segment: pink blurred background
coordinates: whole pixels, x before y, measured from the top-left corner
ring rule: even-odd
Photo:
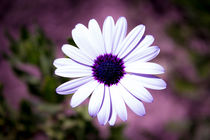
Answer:
[[[166,27],[172,23],[181,21],[183,17],[181,13],[177,7],[173,5],[171,1],[163,0],[140,0],[142,1],[134,0],[62,0],[58,1],[54,0],[36,0],[32,1],[24,0],[1,0],[0,5],[0,52],[9,52],[7,40],[5,38],[4,31],[7,30],[17,37],[19,29],[22,25],[26,25],[29,29],[33,29],[36,25],[40,25],[44,30],[49,38],[51,38],[57,47],[57,57],[62,57],[61,47],[71,35],[71,31],[77,23],[87,24],[90,19],[95,18],[101,27],[106,16],[112,16],[116,20],[121,16],[125,16],[127,19],[129,31],[139,24],[144,24],[146,27],[146,34],[152,34],[155,38],[154,46],[155,45],[159,46],[161,50],[160,54],[154,61],[162,65],[166,69],[166,73],[160,76],[168,83],[167,89],[159,91],[150,90],[154,98],[154,102],[150,104],[144,103],[147,114],[140,118],[129,110],[128,119],[124,132],[127,138],[135,140],[144,139],[142,132],[146,130],[151,132],[155,135],[157,139],[176,139],[178,138],[176,134],[165,130],[165,126],[169,121],[186,120],[191,113],[193,108],[197,115],[209,115],[210,98],[208,96],[202,104],[202,109],[198,106],[195,105],[192,107],[193,102],[179,96],[173,88],[173,84],[172,82],[174,73],[184,75],[196,83],[200,79],[193,66],[186,51],[169,36],[166,31]],[[0,58],[0,81],[5,85],[4,90],[4,95],[13,108],[17,108],[19,101],[23,98],[31,98],[24,84],[16,78],[16,77],[12,72],[8,62]],[[196,51],[209,52],[208,46],[202,40],[195,38],[193,43]],[[101,134],[105,139],[109,135],[108,126],[98,126],[101,130]],[[97,125],[97,121],[94,117],[95,124]],[[38,75],[38,72],[34,71],[33,72]],[[118,121],[118,123],[124,123],[119,121]]]

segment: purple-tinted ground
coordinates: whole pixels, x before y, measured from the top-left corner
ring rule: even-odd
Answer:
[[[15,35],[19,32],[19,28],[24,24],[32,30],[36,25],[40,25],[44,30],[49,38],[53,40],[57,47],[57,57],[62,57],[61,48],[62,44],[66,43],[66,39],[71,36],[71,31],[78,22],[86,25],[91,18],[94,18],[102,25],[104,18],[109,15],[114,17],[115,21],[121,16],[125,16],[128,21],[128,27],[129,31],[137,25],[142,24],[146,25],[146,34],[150,34],[154,35],[155,39],[154,45],[158,45],[161,50],[160,54],[154,61],[164,66],[166,73],[161,76],[168,84],[167,89],[160,91],[151,91],[154,98],[154,102],[150,104],[145,104],[147,114],[143,117],[139,117],[129,111],[127,126],[125,130],[125,135],[130,139],[139,139],[142,137],[141,132],[145,129],[159,135],[165,139],[176,139],[177,136],[164,131],[163,126],[170,120],[180,120],[185,119],[188,111],[188,103],[175,97],[170,85],[172,68],[182,65],[183,71],[187,71],[192,79],[196,79],[195,73],[184,51],[178,47],[166,33],[165,28],[166,25],[179,20],[179,15],[176,9],[170,8],[170,4],[165,1],[164,8],[168,5],[170,10],[162,10],[161,12],[157,12],[158,9],[151,5],[150,2],[137,2],[133,1],[129,2],[125,0],[110,0],[102,1],[96,0],[84,1],[80,0],[76,1],[70,0],[57,1],[53,0],[38,0],[34,1],[22,0],[1,0],[0,5],[0,52],[4,51],[8,52],[8,44],[4,34],[4,30],[8,30]],[[25,97],[30,98],[24,85],[14,76],[8,63],[4,61],[0,60],[0,81],[4,83],[4,94],[11,105],[16,108],[21,98]],[[97,126],[104,132],[100,134],[105,138],[108,134],[104,126]],[[173,63],[175,57],[177,62],[181,63]]]

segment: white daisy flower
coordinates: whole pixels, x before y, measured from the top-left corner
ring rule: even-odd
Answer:
[[[70,58],[60,58],[55,60],[54,64],[56,68],[55,73],[56,75],[69,78],[75,78],[59,86],[55,91],[59,94],[65,95],[74,93],[71,100],[70,105],[75,108],[90,96],[88,108],[89,115],[93,117],[97,116],[98,120],[101,125],[105,125],[108,121],[110,125],[114,125],[118,115],[122,121],[127,121],[127,112],[126,105],[135,113],[140,116],[145,115],[145,109],[142,102],[151,103],[153,98],[146,88],[158,90],[165,89],[167,84],[163,80],[153,74],[160,74],[164,73],[164,68],[156,63],[148,62],[157,56],[161,50],[156,46],[151,46],[154,40],[153,36],[149,35],[143,36],[145,29],[145,25],[139,25],[136,27],[126,36],[127,28],[127,22],[125,17],[120,17],[115,24],[113,18],[110,16],[105,19],[102,32],[96,20],[92,19],[89,21],[88,28],[81,24],[77,24],[75,28],[72,31],[72,37],[76,44],[79,48],[66,44],[62,46],[62,51]]]

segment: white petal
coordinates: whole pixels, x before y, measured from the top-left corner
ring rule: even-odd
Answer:
[[[154,41],[154,37],[151,35],[146,35],[143,39],[138,45],[135,50],[130,53],[130,54],[126,56],[127,57],[123,59],[129,60],[127,59],[131,59],[131,56],[133,59],[133,56],[136,56],[140,53],[145,49],[149,47]]]
[[[92,80],[94,79],[91,77],[83,77],[81,78],[75,79],[67,82],[65,83],[64,83],[58,87],[57,86],[56,91],[58,94],[67,95],[65,94],[70,94],[76,92],[79,87],[83,85]]]
[[[84,100],[88,98],[89,96],[99,84],[97,81],[93,80],[89,82],[80,87],[75,93],[72,97],[70,104],[73,108],[81,104]]]
[[[97,115],[97,119],[98,117],[99,124],[104,125],[106,124],[109,119],[110,115],[111,107],[110,98],[110,94],[109,87],[105,86],[105,95],[104,100],[102,104],[102,106],[98,114]]]
[[[93,65],[94,61],[92,60],[81,51],[77,48],[73,46],[66,44],[62,46],[62,51],[69,57],[73,60],[79,63],[91,66]]]
[[[97,57],[97,52],[95,50],[93,44],[92,46],[93,41],[92,43],[90,39],[90,34],[88,30],[85,26],[81,24],[77,24],[76,26],[77,27],[72,30],[72,35],[73,39],[77,45],[81,50],[82,51],[87,55],[93,60]]]
[[[127,75],[124,76],[123,79],[122,78],[120,82],[124,88],[130,93],[137,98],[145,102],[151,103],[153,101],[153,97],[152,96],[141,84],[142,83],[140,83],[134,79],[133,78],[133,77],[127,74]]]
[[[150,47],[143,49],[140,50],[142,51],[138,51],[140,52],[133,54],[135,53],[131,53],[128,58],[127,56],[124,60],[125,63],[130,63],[135,61],[139,61],[146,62],[151,60],[156,57],[159,53],[160,51],[159,47],[155,46],[151,47]]]
[[[160,65],[155,63],[147,62],[136,61],[128,64],[126,62],[125,67],[125,71],[129,73],[147,74],[160,74],[164,73],[164,68]]]
[[[72,64],[70,63],[74,63],[71,61],[74,61],[68,58],[59,58],[55,60],[54,60],[53,64],[56,68],[64,66],[68,66]]]
[[[145,115],[145,109],[143,103],[136,98],[132,95],[120,84],[118,85],[119,87],[119,92],[122,96],[125,102],[131,110],[137,114],[137,115],[141,116]]]
[[[96,88],[91,96],[89,103],[88,112],[89,110],[89,115],[93,117],[95,117],[100,109],[103,101],[104,95],[104,84],[100,84],[100,85],[96,87]]]
[[[120,17],[117,22],[116,25],[115,35],[113,36],[115,36],[113,44],[112,53],[116,55],[117,55],[116,53],[116,49],[118,46],[124,39],[126,35],[127,31],[127,22],[125,17]]]
[[[142,37],[144,33],[145,29],[145,26],[143,25],[139,25],[133,29],[127,36],[123,41],[122,44],[121,42],[117,49],[118,51],[116,52],[119,52],[118,55],[120,58],[124,58],[127,55],[137,47],[137,45]]]
[[[112,127],[114,125],[116,121],[117,115],[116,110],[115,112],[114,108],[112,104],[112,109],[111,116],[109,122],[109,123]]]
[[[124,121],[128,120],[127,119],[127,110],[123,99],[121,95],[120,88],[116,85],[114,85],[110,87],[110,92],[112,104],[119,117]]]
[[[70,78],[73,78],[87,76],[91,76],[92,74],[92,69],[89,67],[78,64],[78,65],[65,66],[57,68],[55,71],[55,74],[59,76]]]
[[[105,46],[102,33],[100,27],[95,19],[91,19],[89,22],[88,27],[92,37],[92,39],[93,39],[95,40],[91,40],[95,43],[95,50],[96,48],[99,54],[104,54],[106,52],[105,47]]]
[[[141,83],[144,87],[157,90],[161,90],[166,88],[166,84],[165,81],[158,77],[153,75],[139,74],[135,75],[137,74],[133,75],[130,75],[136,80],[140,82],[138,83]]]
[[[113,42],[114,35],[115,31],[115,27],[113,18],[110,16],[108,16],[105,20],[103,26],[103,35],[106,48],[106,52],[109,53],[111,53]]]
[[[152,46],[152,44],[154,41],[154,37],[151,35],[146,35],[145,37],[138,46],[138,48],[142,48],[143,49],[149,47],[151,44]]]

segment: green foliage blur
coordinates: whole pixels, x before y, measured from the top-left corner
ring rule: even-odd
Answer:
[[[186,139],[201,140],[205,140],[210,139],[210,116],[209,111],[202,111],[206,108],[210,108],[205,104],[209,102],[210,80],[210,50],[209,46],[210,42],[210,1],[208,0],[201,1],[197,0],[172,0],[173,5],[179,10],[181,16],[181,20],[175,22],[169,25],[166,29],[166,31],[168,34],[174,41],[185,53],[187,57],[186,57],[192,65],[192,69],[196,73],[192,76],[193,75],[187,72],[183,73],[184,72],[182,62],[176,60],[176,58],[173,59],[174,63],[179,63],[179,68],[175,67],[170,73],[171,77],[171,86],[178,101],[182,102],[183,100],[189,106],[188,115],[185,120],[174,121],[170,120],[168,124],[166,124],[165,129],[172,134],[176,135],[177,139],[185,140]],[[192,43],[195,39],[203,43],[207,47],[204,51],[201,46],[195,46],[198,44]],[[197,50],[196,47],[201,47],[200,51]]]
[[[208,0],[201,1],[195,0],[188,1],[186,0],[172,0],[172,2],[179,11],[181,16],[181,20],[171,23],[166,29],[167,34],[173,39],[177,46],[181,47],[186,54],[186,59],[189,59],[192,65],[192,69],[196,71],[194,76],[197,78],[193,80],[188,77],[192,77],[192,75],[187,75],[182,73],[181,70],[176,69],[172,70],[172,77],[174,80],[172,81],[174,89],[179,95],[187,99],[194,100],[201,100],[209,95],[207,93],[209,90],[210,72],[209,67],[210,69],[210,53],[209,49],[210,39],[210,1]],[[207,49],[203,49],[201,45],[196,44],[192,41],[196,40],[203,43]],[[176,61],[173,63],[181,63]]]
[[[39,137],[46,139],[54,140],[75,139],[79,140],[88,139],[94,140],[103,139],[99,134],[99,130],[93,123],[93,119],[88,114],[87,107],[79,107],[75,109],[67,108],[69,105],[64,104],[64,96],[56,94],[55,91],[56,87],[68,80],[54,75],[54,69],[53,62],[55,58],[55,49],[54,45],[50,39],[46,37],[46,36],[41,28],[37,27],[34,32],[30,32],[26,27],[21,27],[19,38],[15,39],[8,31],[6,34],[10,44],[10,48],[11,52],[8,54],[4,54],[4,58],[10,63],[13,71],[16,75],[26,86],[31,95],[31,99],[23,99],[19,106],[19,110],[14,110],[5,100],[2,93],[3,85],[0,85],[0,140],[12,140],[39,139]],[[123,139],[123,126],[116,126],[111,128],[109,139]],[[40,76],[35,75],[31,72],[24,69],[25,65],[31,67],[39,72]],[[72,39],[68,39],[68,43],[74,43]],[[69,109],[73,113],[67,113]],[[118,133],[112,133],[112,130]]]

